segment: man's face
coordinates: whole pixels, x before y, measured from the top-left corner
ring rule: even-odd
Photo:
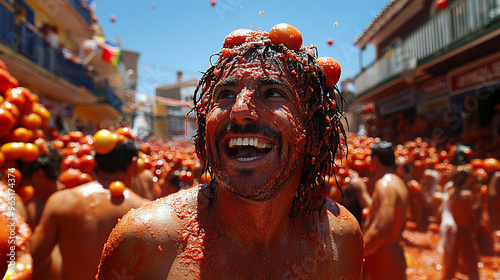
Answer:
[[[233,68],[232,72],[223,74],[215,88],[213,105],[207,116],[206,124],[207,140],[207,154],[218,182],[231,192],[239,196],[258,201],[264,201],[277,195],[278,191],[286,186],[297,187],[304,152],[305,138],[303,123],[304,116],[300,109],[297,93],[299,87],[284,75],[281,75],[275,64],[263,71],[261,61],[251,62],[244,62]],[[295,186],[291,183],[295,179]]]

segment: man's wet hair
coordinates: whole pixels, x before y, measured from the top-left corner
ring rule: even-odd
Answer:
[[[324,204],[328,190],[323,175],[332,175],[335,164],[336,155],[345,156],[346,152],[342,143],[346,142],[346,134],[342,120],[346,120],[345,115],[340,109],[346,104],[337,87],[326,87],[326,75],[317,62],[317,51],[314,45],[304,47],[299,51],[291,50],[281,44],[277,45],[273,44],[265,32],[255,31],[253,39],[232,48],[224,48],[213,56],[218,56],[217,60],[202,76],[195,91],[193,99],[198,128],[195,138],[195,143],[197,154],[204,164],[205,171],[212,172],[211,163],[207,157],[206,132],[206,117],[213,105],[215,87],[225,74],[234,70],[244,57],[248,61],[260,60],[264,72],[270,64],[275,64],[283,75],[290,74],[290,79],[297,84],[300,111],[304,112],[304,125],[306,132],[305,157],[302,166],[302,175],[291,211],[291,215],[295,216],[300,208],[310,213],[320,210]],[[212,180],[209,187],[213,195],[215,178],[212,174]]]
[[[470,147],[466,145],[462,144],[458,144],[456,147],[455,152],[453,155],[452,159],[450,161],[451,164],[456,166],[466,164],[470,162],[470,160],[466,153],[469,148],[470,150]]]
[[[99,154],[97,153],[93,156],[96,163],[95,171],[99,170],[105,173],[113,173],[119,171],[127,171],[127,169],[132,162],[133,158],[138,156],[138,154],[140,147],[134,140],[130,139],[125,140],[117,143],[116,147],[108,154]]]
[[[450,175],[450,179],[453,183],[455,187],[460,188],[464,187],[464,185],[467,179],[471,176],[473,176],[473,170],[466,164],[462,164],[464,165],[459,165],[454,168],[451,172]]]
[[[40,154],[36,160],[28,163],[19,161],[17,162],[19,171],[20,170],[24,177],[28,178],[32,178],[34,172],[41,169],[48,180],[56,181],[60,172],[60,165],[63,157],[57,149],[52,148],[48,145],[46,146],[47,152],[46,154]]]
[[[382,165],[386,167],[395,167],[395,151],[394,147],[391,142],[385,141],[381,141],[375,144],[374,144],[372,148],[371,153],[372,158],[376,156],[379,160]]]

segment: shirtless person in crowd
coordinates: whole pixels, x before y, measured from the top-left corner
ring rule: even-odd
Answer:
[[[32,185],[35,190],[34,197],[26,203],[26,207],[28,216],[27,221],[31,229],[35,229],[39,222],[46,203],[49,197],[58,190],[58,175],[60,172],[60,166],[62,158],[59,150],[47,146],[48,153],[44,154],[40,154],[38,158],[33,162],[26,163],[19,161],[17,163],[18,167],[23,175],[22,180],[22,185]],[[59,246],[55,246],[48,261],[45,263],[43,268],[39,266],[36,280],[57,280],[61,279],[62,271],[62,260]]]
[[[365,247],[364,254],[365,258],[364,271],[364,276],[366,280],[379,279],[406,279],[406,263],[403,249],[399,242],[406,223],[406,217],[409,210],[409,197],[407,188],[404,182],[401,178],[394,174],[395,160],[394,148],[390,142],[382,141],[372,146],[372,156],[373,178],[375,181],[372,197],[371,207],[363,230]]]
[[[494,249],[499,252],[500,248],[500,244],[497,236],[500,236],[500,171],[496,171],[491,177],[488,186],[488,203],[487,207],[488,209],[489,219],[490,233],[493,240],[495,240]]]
[[[343,132],[340,110],[334,104],[337,87],[326,85],[325,73],[317,62],[313,46],[292,50],[287,45],[273,43],[266,31],[236,30],[227,37],[218,59],[204,74],[199,83],[194,100],[198,127],[195,143],[199,157],[212,174],[210,183],[178,192],[153,202],[124,216],[112,233],[104,249],[97,279],[111,279],[117,276],[139,279],[360,279],[362,268],[362,235],[357,221],[344,207],[324,197],[328,193],[320,174],[330,174]]]
[[[126,186],[130,186],[131,178],[135,164],[134,158],[138,155],[138,146],[133,140],[129,139],[117,144],[113,151],[106,154],[95,154],[97,180],[69,189],[62,190],[55,193],[49,198],[43,211],[39,226],[35,229],[31,251],[34,263],[34,280],[48,259],[55,245],[59,244],[63,262],[63,279],[82,280],[94,279],[103,247],[111,231],[121,217],[133,208],[137,208],[149,201],[126,189],[121,197],[112,197],[107,188],[112,181],[121,180]]]
[[[471,190],[475,188],[477,180],[473,175],[473,171],[465,165],[459,165],[451,172],[451,181],[445,185],[445,190],[449,196],[449,204],[451,212],[456,224],[456,230],[455,237],[449,241],[455,243],[450,246],[445,246],[443,267],[444,279],[454,279],[454,275],[458,270],[459,258],[462,258],[463,272],[468,275],[470,280],[479,279],[478,264],[479,260],[477,244],[473,234],[477,218],[476,209],[478,205],[475,200],[474,194]]]

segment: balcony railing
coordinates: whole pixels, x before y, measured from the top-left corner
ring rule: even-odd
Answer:
[[[107,81],[108,80],[105,80],[101,81],[96,81],[95,84],[95,89],[94,93],[97,98],[99,103],[105,103],[110,105],[114,108],[119,112],[121,113],[122,112],[122,108],[123,102],[117,96]]]
[[[15,16],[4,6],[0,4],[0,42],[6,46],[22,55],[54,75],[64,79],[78,87],[83,87],[92,92],[94,88],[93,79],[88,73],[87,69],[81,65],[65,59],[61,50],[57,48],[52,48],[44,39],[43,34],[39,31],[29,27],[21,22],[16,28],[15,21]]]
[[[500,0],[459,0],[450,5],[450,7],[438,13],[403,40],[399,42],[354,79],[354,84],[358,95],[363,93],[377,85],[392,78],[406,70],[414,69],[418,65],[431,58],[438,53],[443,51],[451,45],[482,29],[492,22],[500,18]]]
[[[69,1],[76,10],[80,16],[84,19],[87,24],[91,25],[92,23],[92,21],[89,10],[88,10],[82,6],[81,1],[82,0],[69,0]]]

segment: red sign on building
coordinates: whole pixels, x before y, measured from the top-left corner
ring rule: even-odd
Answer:
[[[472,90],[479,90],[487,86],[500,82],[500,52],[495,54],[477,62],[475,62],[460,69],[450,72],[449,77],[450,88],[453,95]]]

